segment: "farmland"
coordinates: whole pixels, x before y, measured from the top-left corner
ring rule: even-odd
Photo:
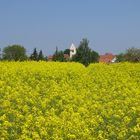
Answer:
[[[105,140],[109,139],[118,140],[116,139],[125,140],[140,140],[140,63],[135,64],[129,63],[121,63],[108,65],[104,64],[92,64],[86,68],[81,64],[77,63],[43,62],[0,62],[0,139],[4,140],[7,139],[13,140],[17,139],[24,140],[24,139],[31,140],[33,139],[38,140],[58,140],[62,139],[67,140]]]

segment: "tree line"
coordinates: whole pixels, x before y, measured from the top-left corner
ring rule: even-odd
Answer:
[[[80,43],[76,51],[77,51],[75,55],[70,59],[70,58],[64,56],[69,56],[70,54],[70,49],[66,49],[63,51],[59,51],[57,47],[53,55],[52,56],[52,61],[58,61],[63,62],[72,61],[81,63],[87,66],[91,63],[95,63],[99,62],[99,56],[98,52],[92,50],[89,46],[89,42],[85,37]],[[42,60],[44,61],[48,61],[48,57],[43,54],[42,50],[39,51],[39,53],[35,47],[33,51],[30,55],[31,56],[27,56],[25,47],[24,47],[20,45],[10,45],[4,48],[3,47],[2,53],[0,57],[1,60],[16,61],[26,61],[24,60],[38,61]],[[126,52],[118,54],[116,62],[123,62],[127,61],[132,62],[140,62],[140,48],[137,48],[133,47],[128,49],[127,48]]]
[[[80,44],[76,51],[78,52],[70,59],[69,57],[64,57],[66,56],[70,56],[70,49],[66,49],[63,51],[59,51],[57,47],[53,55],[52,60],[52,61],[56,61],[65,62],[70,61],[79,62],[85,65],[86,66],[90,64],[91,63],[98,62],[99,58],[99,54],[91,49],[89,46],[89,41],[87,39],[83,39],[80,43]],[[25,47],[24,47],[20,45],[10,45],[4,48],[3,48],[1,60],[16,61],[22,61],[29,60],[38,61],[42,60],[47,61],[48,59],[48,57],[43,54],[42,50],[41,50],[38,52],[36,48],[35,48],[30,56],[27,56]]]
[[[117,55],[117,59],[116,62],[126,62],[124,61],[133,62],[140,62],[140,48],[139,48],[132,47],[128,49],[124,52],[126,53],[121,53]]]

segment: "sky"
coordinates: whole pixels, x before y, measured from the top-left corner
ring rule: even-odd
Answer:
[[[38,52],[41,49],[45,55],[49,55],[54,53],[56,45],[60,51],[70,47],[71,43],[74,43],[77,48],[79,44],[83,38],[87,38],[89,41],[89,47],[101,54],[108,53],[106,52],[117,54],[123,52],[127,49],[133,46],[139,48],[140,48],[140,0],[0,0],[0,48],[3,48],[9,45],[18,44],[23,45],[26,49],[28,54],[32,53],[33,49],[37,48]]]

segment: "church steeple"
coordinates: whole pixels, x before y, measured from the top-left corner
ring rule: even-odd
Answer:
[[[70,58],[72,58],[76,53],[76,48],[74,44],[72,42],[72,45],[70,47]]]

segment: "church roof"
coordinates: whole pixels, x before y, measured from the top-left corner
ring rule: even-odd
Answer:
[[[76,49],[75,45],[72,43],[70,47],[70,50]]]

